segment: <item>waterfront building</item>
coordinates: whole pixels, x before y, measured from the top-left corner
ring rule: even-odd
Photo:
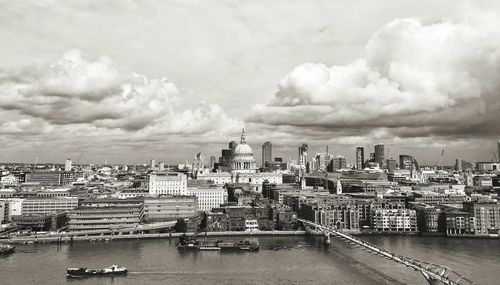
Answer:
[[[357,147],[356,150],[356,168],[357,170],[361,170],[364,169],[364,147]]]
[[[198,210],[203,211],[209,211],[213,208],[220,207],[221,204],[227,203],[228,197],[226,189],[219,187],[198,187],[196,188],[188,188],[186,191],[186,195],[191,195],[196,197],[198,201]]]
[[[475,236],[475,231],[476,227],[475,218],[473,214],[468,212],[458,211],[449,211],[445,212],[446,224],[446,236]]]
[[[59,198],[46,198],[28,199],[24,199],[22,203],[21,215],[35,215],[48,214],[60,212],[68,212],[74,208],[78,207],[78,197],[61,197]]]
[[[172,172],[163,173],[159,172],[157,173],[153,173],[148,176],[148,189],[150,195],[186,195],[187,183],[187,177],[184,173]]]
[[[39,231],[55,231],[64,227],[67,225],[67,212],[60,212],[58,213],[42,214],[38,214],[15,216],[12,219],[12,221],[16,226],[19,230],[26,230],[38,232]]]
[[[137,227],[142,221],[144,217],[144,206],[143,199],[97,199],[93,200],[83,200],[80,206],[70,211],[68,215],[68,231],[85,231],[108,230],[113,230],[133,228]]]
[[[497,237],[499,236],[500,222],[500,204],[493,202],[463,202],[463,210],[474,215],[475,221],[475,236],[484,236]]]
[[[264,143],[262,147],[262,166],[264,167],[266,164],[266,162],[271,162],[272,160],[272,143],[269,141],[268,141]]]
[[[144,212],[145,214],[144,221],[148,223],[157,222],[175,221],[180,218],[190,218],[196,216],[198,212],[198,198],[195,196],[167,196],[165,197],[148,197],[144,198]]]
[[[66,159],[65,163],[65,167],[64,170],[68,172],[72,170],[72,160],[70,159]]]
[[[441,209],[434,207],[430,207],[426,205],[419,205],[414,207],[416,211],[417,215],[417,223],[419,231],[426,233],[433,233],[435,234],[440,233],[444,234],[446,227],[446,219],[445,215]]]
[[[385,155],[384,144],[376,144],[374,148],[375,152],[374,156],[376,164],[377,162],[380,168],[385,168]]]
[[[372,215],[372,227],[375,231],[384,232],[415,232],[418,230],[417,225],[417,216],[415,210],[403,209],[375,209]]]

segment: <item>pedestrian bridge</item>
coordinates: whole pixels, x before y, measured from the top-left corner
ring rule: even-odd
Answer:
[[[330,235],[336,236],[345,241],[354,245],[362,247],[372,253],[406,266],[420,272],[429,283],[430,284],[466,285],[473,284],[477,284],[444,266],[414,259],[412,259],[392,253],[377,246],[335,229],[323,226],[303,219],[299,219],[307,229],[305,230],[320,230],[325,236],[325,242],[330,243]]]

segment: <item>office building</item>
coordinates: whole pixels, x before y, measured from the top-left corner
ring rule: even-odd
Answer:
[[[143,199],[98,199],[94,200],[85,200],[81,202],[81,206],[69,212],[68,217],[68,231],[98,231],[109,230],[132,229],[137,227],[142,221],[144,217],[144,206]]]
[[[346,158],[340,155],[337,155],[337,156],[332,159],[331,158],[330,164],[328,168],[328,171],[331,172],[338,171],[342,169],[346,169],[347,167],[347,165]]]
[[[67,171],[68,172],[72,170],[72,160],[70,159],[66,159],[65,164],[65,171]]]
[[[308,145],[304,143],[302,145],[298,147],[298,165],[305,168],[307,161],[307,157]]]
[[[150,195],[186,195],[187,183],[187,177],[184,173],[170,172],[165,173],[153,173],[149,175],[148,180],[148,189]]]
[[[155,159],[151,159],[150,163],[150,167],[153,171],[156,167],[156,160]]]
[[[364,168],[364,148],[362,147],[357,147],[356,150],[356,169],[360,170]]]
[[[144,213],[145,215],[144,220],[148,223],[159,222],[174,221],[180,218],[190,218],[196,216],[198,211],[198,198],[195,196],[167,196],[165,197],[148,197],[144,198]]]
[[[375,152],[374,159],[375,157],[375,162],[378,163],[380,168],[385,168],[385,154],[384,145],[382,144],[376,144],[374,148]]]
[[[268,141],[264,143],[262,147],[262,166],[264,167],[266,162],[271,161],[272,161],[272,145],[270,141]]]
[[[377,231],[382,232],[414,232],[418,231],[417,224],[417,216],[415,210],[403,209],[375,209],[372,215],[372,228]]]
[[[78,207],[78,197],[62,197],[58,198],[46,198],[28,199],[24,199],[22,203],[21,214],[24,215],[33,215],[48,214],[62,212],[68,212],[77,207]]]
[[[412,156],[408,155],[400,155],[399,158],[399,168],[402,169],[406,169],[411,170],[413,167],[413,162],[414,160]]]
[[[165,167],[164,162],[160,162],[159,165],[159,171],[164,171],[165,169]]]
[[[220,207],[221,204],[227,203],[227,198],[228,198],[226,189],[219,187],[202,187],[198,188],[188,188],[186,192],[187,195],[197,196],[196,197],[198,201],[198,210],[203,211],[209,211],[213,208]]]
[[[386,168],[387,168],[389,172],[394,172],[394,169],[395,171],[397,167],[397,163],[395,159],[387,159],[386,162]]]

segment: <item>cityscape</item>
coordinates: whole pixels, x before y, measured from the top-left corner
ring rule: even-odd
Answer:
[[[387,0],[376,7],[363,1],[320,3],[256,3],[177,1],[117,1],[65,3],[61,1],[2,3],[0,35],[13,45],[0,48],[0,262],[1,284],[70,284],[316,284],[497,284],[500,258],[500,80],[500,7],[495,2],[445,1],[440,5],[428,0],[421,5]],[[371,15],[354,17],[359,10]]]

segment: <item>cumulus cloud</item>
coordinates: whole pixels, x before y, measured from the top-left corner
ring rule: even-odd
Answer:
[[[286,125],[300,127],[325,128],[359,132],[379,128],[396,136],[425,136],[430,134],[448,136],[487,135],[499,131],[500,91],[500,27],[499,10],[468,7],[449,17],[435,22],[414,18],[397,19],[385,25],[371,37],[366,46],[363,57],[346,65],[329,67],[320,63],[305,63],[295,68],[278,83],[278,90],[270,104],[255,106],[253,114],[247,119],[251,122],[273,125]]]
[[[157,79],[149,79],[143,75],[125,72],[115,67],[109,57],[103,56],[94,61],[89,61],[83,58],[80,50],[72,50],[63,54],[61,59],[52,64],[40,64],[28,66],[17,70],[0,70],[0,113],[15,115],[4,121],[0,133],[17,133],[32,126],[53,125],[68,126],[89,125],[98,129],[119,129],[125,132],[131,131],[151,134],[158,133],[166,135],[173,134],[196,134],[233,132],[242,126],[241,121],[231,118],[217,105],[202,106],[196,109],[181,110],[178,103],[182,96],[175,84],[165,78]]]

